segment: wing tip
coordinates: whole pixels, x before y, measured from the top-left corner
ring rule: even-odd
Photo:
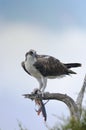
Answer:
[[[24,61],[22,61],[21,64],[22,67],[24,67]]]
[[[77,73],[71,70],[67,71],[70,73],[68,74],[77,74]]]

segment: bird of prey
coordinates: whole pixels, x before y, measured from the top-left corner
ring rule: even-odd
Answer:
[[[39,84],[39,90],[43,93],[46,87],[47,83],[47,79],[52,79],[62,77],[64,77],[66,75],[75,74],[77,73],[73,71],[69,68],[75,67],[79,67],[82,65],[79,63],[65,63],[59,62],[61,61],[51,56],[47,55],[41,55],[37,54],[37,52],[36,51],[31,49],[31,50],[26,53],[25,56],[25,62],[24,60],[21,64],[24,70],[30,75],[34,77],[38,80]]]

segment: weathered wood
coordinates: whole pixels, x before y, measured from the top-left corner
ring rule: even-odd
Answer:
[[[82,112],[82,104],[83,100],[86,87],[86,74],[84,80],[84,81],[81,89],[77,97],[76,102],[77,106],[79,110],[79,115],[80,113],[79,117],[80,119]]]
[[[71,117],[76,118],[74,119],[79,120],[78,112],[78,108],[76,104],[72,98],[65,94],[55,93],[44,93],[43,97],[42,94],[24,94],[23,96],[26,98],[32,99],[33,100],[37,98],[39,98],[43,100],[58,100],[64,102],[68,107],[70,111]]]
[[[44,93],[43,95],[41,94],[32,94],[34,93],[30,94],[24,94],[23,96],[26,98],[28,98],[32,100],[36,99],[49,100],[57,100],[61,101],[65,103],[69,109],[71,115],[71,119],[72,118],[78,121],[79,121],[81,116],[82,103],[83,99],[86,86],[86,76],[85,76],[83,85],[79,93],[76,101],[75,101],[69,96],[65,94],[55,93]]]

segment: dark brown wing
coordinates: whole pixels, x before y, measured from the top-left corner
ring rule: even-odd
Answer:
[[[26,72],[30,75],[32,75],[26,70],[25,66],[25,63],[23,62],[22,61],[21,65]]]
[[[37,68],[35,69],[38,69],[40,73],[44,76],[59,76],[65,74],[69,74],[69,72],[66,66],[59,61],[60,60],[53,58],[55,57],[47,56],[40,56],[37,58],[37,62],[33,65]]]

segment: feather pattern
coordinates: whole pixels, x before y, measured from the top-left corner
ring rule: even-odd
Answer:
[[[37,62],[34,63],[34,65],[39,72],[44,76],[46,77],[51,76],[58,76],[66,74],[69,75],[67,74],[71,73],[66,66],[57,59],[51,56],[45,56],[47,55],[43,56],[45,55],[41,56],[43,55],[37,57]]]

